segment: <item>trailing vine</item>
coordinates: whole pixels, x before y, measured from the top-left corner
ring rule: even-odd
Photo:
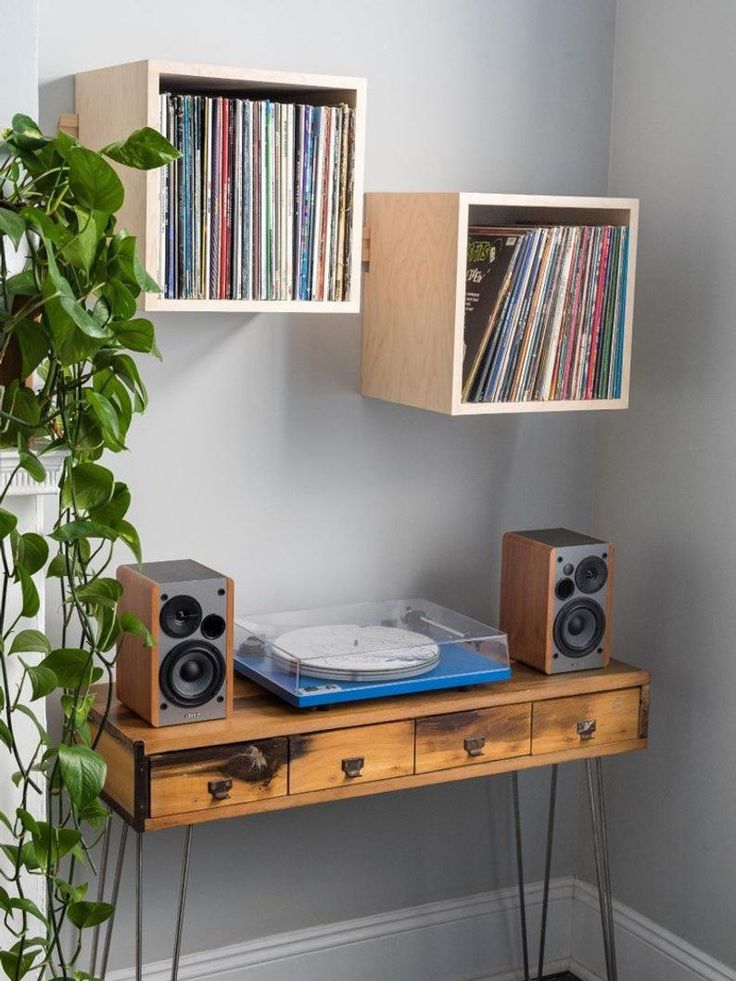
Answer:
[[[157,131],[145,128],[97,153],[63,132],[49,138],[27,117],[19,114],[0,136],[0,373],[0,446],[17,451],[17,465],[0,492],[0,743],[11,762],[18,806],[0,817],[0,915],[9,940],[0,951],[0,963],[9,980],[18,981],[31,971],[36,978],[88,978],[78,966],[86,931],[111,917],[112,906],[87,898],[88,879],[95,874],[94,849],[110,817],[99,797],[105,780],[105,763],[95,750],[99,732],[88,721],[98,681],[110,681],[120,634],[128,631],[152,643],[144,624],[132,614],[117,614],[121,588],[110,569],[116,544],[123,543],[140,563],[139,533],[127,518],[131,492],[106,465],[108,453],[123,452],[133,414],[144,412],[148,398],[134,355],[157,355],[153,323],[135,315],[139,294],[159,290],[138,259],[135,239],[117,227],[116,216],[124,200],[123,184],[106,157],[136,169],[155,169],[180,155]],[[52,451],[63,454],[56,521],[49,536],[21,530],[5,499],[13,478],[22,469],[36,482],[46,481],[45,454]],[[58,646],[33,624],[41,606],[37,582],[42,575],[59,583],[61,608],[61,637]],[[59,732],[51,732],[33,706],[45,698],[59,699],[62,720]],[[19,738],[29,719],[33,736]],[[11,271],[20,253],[22,269]],[[110,708],[109,690],[102,714]]]

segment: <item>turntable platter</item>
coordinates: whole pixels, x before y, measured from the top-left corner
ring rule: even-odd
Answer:
[[[278,646],[271,645],[270,652],[273,658],[288,670],[312,677],[340,681],[379,681],[413,677],[432,670],[440,661],[440,649],[423,634],[395,627],[375,625],[363,627],[352,624],[330,624],[301,628],[281,634],[278,639]]]

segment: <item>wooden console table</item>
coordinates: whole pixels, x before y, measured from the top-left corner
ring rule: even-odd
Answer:
[[[529,977],[517,771],[533,767],[552,766],[541,942],[538,962],[542,971],[558,764],[586,759],[605,950],[609,981],[617,979],[601,762],[602,757],[646,748],[649,707],[649,674],[615,660],[607,669],[547,677],[515,663],[511,680],[463,690],[398,697],[308,711],[295,710],[246,680],[235,679],[235,710],[229,719],[155,729],[114,700],[97,748],[109,766],[103,798],[123,820],[111,900],[117,899],[128,826],[137,832],[137,884],[136,977],[142,976],[142,841],[144,832],[184,825],[186,830],[171,976],[177,977],[193,824],[346,798],[510,772],[513,776],[517,854],[525,976]],[[99,930],[94,934],[90,974],[105,977],[112,927],[108,921],[100,972],[96,972]],[[110,833],[108,825],[98,891],[104,897]],[[91,719],[98,723],[109,692],[102,685]]]

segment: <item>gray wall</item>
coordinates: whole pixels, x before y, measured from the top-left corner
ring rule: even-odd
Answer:
[[[736,966],[736,939],[732,917],[736,862],[734,748],[736,741],[736,687],[734,573],[736,451],[735,446],[736,285],[733,239],[736,216],[734,181],[736,91],[732,59],[736,42],[736,6],[729,0],[618,0],[610,191],[641,197],[641,237],[638,267],[631,410],[602,420],[597,433],[597,476],[594,494],[594,524],[606,528],[618,545],[616,645],[629,658],[650,668],[654,676],[650,750],[633,766],[623,761],[610,763],[615,892],[620,899],[727,963]]]
[[[135,493],[134,515],[149,559],[192,555],[235,576],[238,608],[243,612],[421,593],[480,617],[496,617],[500,536],[507,528],[562,524],[589,529],[594,446],[592,418],[577,415],[453,420],[359,397],[359,317],[167,315],[156,320],[164,364],[145,366],[152,406],[130,435],[131,453],[114,462]],[[607,182],[614,18],[614,0],[489,0],[260,2],[226,0],[102,3],[97,0],[42,0],[40,72],[43,123],[48,127],[73,106],[72,74],[81,69],[150,57],[365,75],[369,80],[366,189],[605,193]],[[188,950],[492,888],[511,881],[507,777],[240,820],[197,829],[186,946]],[[178,834],[160,833],[147,840],[150,927],[145,959],[164,956],[169,944],[170,901],[178,872]],[[557,872],[572,869],[577,774],[564,773]],[[541,794],[547,785],[529,774],[522,787],[531,800],[529,836],[542,841]],[[131,903],[127,892],[119,913],[122,924],[113,966],[130,962]],[[535,851],[529,877],[542,874]]]
[[[13,115],[20,112],[36,117],[38,107],[38,31],[39,25],[37,0],[4,0],[0,17],[3,44],[0,92],[0,130],[9,125]]]

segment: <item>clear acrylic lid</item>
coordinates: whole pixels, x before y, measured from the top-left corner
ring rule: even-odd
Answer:
[[[314,689],[307,679],[348,684],[401,683],[409,679],[451,677],[466,672],[469,677],[509,667],[507,636],[493,627],[424,599],[401,599],[241,617],[236,622],[236,666],[256,666],[270,677],[291,677],[296,688]]]

